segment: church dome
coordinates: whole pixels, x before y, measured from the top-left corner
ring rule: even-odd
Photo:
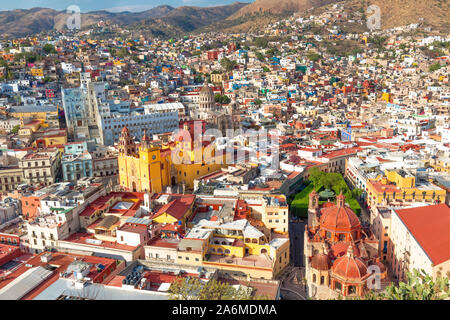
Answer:
[[[367,268],[362,260],[354,256],[353,251],[353,247],[354,246],[350,245],[346,255],[339,258],[334,261],[332,268],[332,274],[338,276],[347,280],[360,280],[364,278],[367,274]]]
[[[206,83],[205,83],[203,87],[201,89],[199,93],[200,97],[214,97],[214,93],[211,87]]]
[[[345,198],[342,194],[337,197],[337,205],[321,209],[320,225],[322,229],[338,232],[348,232],[356,230],[362,228],[359,220],[355,213],[349,207],[345,206]]]
[[[328,256],[329,255],[327,255],[323,253],[319,253],[321,254],[314,255],[312,258],[311,263],[311,267],[317,270],[325,271],[330,269],[331,267],[331,262]]]

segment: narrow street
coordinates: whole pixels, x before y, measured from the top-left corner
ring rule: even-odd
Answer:
[[[289,224],[291,263],[277,278],[281,281],[281,294],[284,300],[306,300],[307,298],[306,288],[304,285],[302,280],[304,276],[303,259],[303,246],[304,238],[305,222],[295,221],[291,221]]]

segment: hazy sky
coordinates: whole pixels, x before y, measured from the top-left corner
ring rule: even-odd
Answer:
[[[115,12],[122,11],[143,11],[159,5],[166,4],[175,7],[187,5],[190,6],[212,6],[229,4],[238,0],[13,0],[0,0],[0,10],[25,9],[36,7],[52,8],[59,10],[64,10],[71,5],[76,5],[80,7],[81,12],[85,12],[97,10],[106,10]],[[241,0],[241,2],[252,2],[252,0]]]

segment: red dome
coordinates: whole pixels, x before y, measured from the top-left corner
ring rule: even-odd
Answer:
[[[321,215],[320,224],[321,228],[326,229],[332,231],[342,232],[347,232],[355,230],[361,228],[360,221],[356,215],[349,207],[345,206],[343,197],[338,196],[338,203],[337,205],[324,208],[321,211]]]
[[[323,270],[321,271],[329,270],[331,267],[331,262],[328,256],[328,255],[321,253],[323,254],[318,254],[312,257],[311,263],[311,267],[317,270]]]
[[[335,260],[332,267],[332,273],[343,278],[347,280],[360,280],[366,276],[367,272],[367,268],[362,260],[358,258],[353,256],[353,246],[350,246],[348,250],[347,255],[341,257]]]

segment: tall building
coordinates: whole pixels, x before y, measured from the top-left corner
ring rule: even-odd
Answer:
[[[178,128],[179,113],[184,113],[184,106],[180,103],[170,103],[146,105],[139,111],[130,111],[129,104],[127,109],[122,103],[118,109],[116,104],[112,102],[107,105],[101,106],[99,112],[98,121],[100,132],[100,143],[107,145],[112,145],[118,141],[121,131],[125,127],[127,127],[131,135],[138,137],[143,135],[144,129],[150,135],[171,132]]]
[[[106,99],[106,88],[105,83],[100,82],[96,83],[90,81],[90,77],[89,73],[80,73],[81,84],[80,87],[74,88],[61,88],[63,105],[68,133],[72,137],[80,139],[87,139],[87,140],[100,138],[99,137],[97,117],[99,107]]]

